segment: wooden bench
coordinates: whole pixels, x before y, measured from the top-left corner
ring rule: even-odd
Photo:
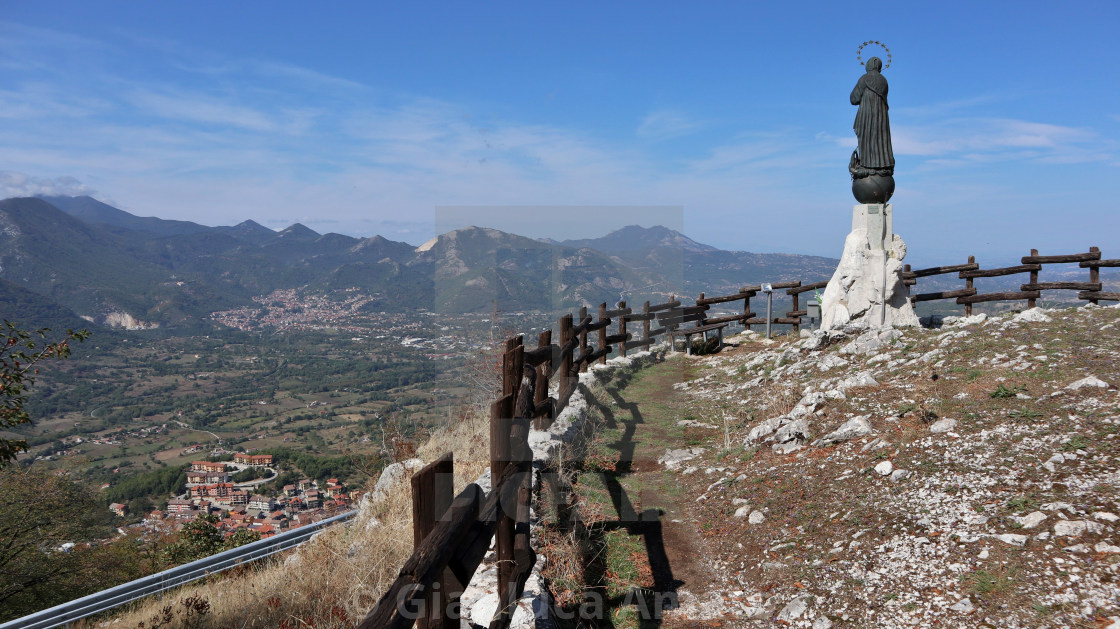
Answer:
[[[686,353],[691,355],[691,335],[701,334],[705,342],[708,340],[707,333],[713,331],[718,332],[719,344],[717,350],[723,346],[722,329],[727,326],[727,322],[711,324],[706,324],[706,311],[710,308],[706,305],[674,308],[656,314],[658,322],[667,332],[671,351],[675,350],[675,338],[684,336],[686,344]],[[681,324],[696,322],[696,327],[680,328]]]

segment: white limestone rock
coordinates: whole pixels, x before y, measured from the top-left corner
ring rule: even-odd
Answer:
[[[944,433],[953,430],[957,425],[957,420],[950,418],[942,418],[930,425],[930,432],[935,433]]]
[[[750,430],[744,442],[744,447],[747,448],[773,434],[782,425],[783,421],[789,421],[784,417],[772,417],[762,422]]]
[[[1087,520],[1060,520],[1053,527],[1054,535],[1061,536],[1077,537],[1086,533],[1096,533],[1102,531],[1105,527],[1099,523]]]
[[[681,467],[683,462],[694,459],[705,451],[705,448],[696,447],[688,449],[667,449],[665,453],[657,460],[660,464],[664,465],[666,469],[675,469]]]
[[[1046,515],[1039,511],[1035,511],[1025,516],[1017,518],[1018,523],[1025,529],[1031,529],[1036,527],[1046,519]]]
[[[802,616],[807,611],[809,595],[802,595],[795,598],[786,605],[778,615],[777,620],[788,624]]]
[[[888,460],[881,462],[874,467],[874,471],[878,474],[882,476],[889,476],[893,472],[894,468],[893,463]]]
[[[858,416],[849,420],[837,428],[817,441],[814,445],[819,446],[826,446],[846,441],[871,434],[873,430],[867,416]]]
[[[960,600],[960,601],[949,607],[950,610],[966,614],[973,612],[976,608],[969,598],[965,598]]]
[[[1074,391],[1086,388],[1102,388],[1107,389],[1109,384],[1093,376],[1088,376],[1088,377],[1081,379],[1070,384],[1065,387],[1066,390]]]
[[[794,441],[801,443],[805,442],[809,437],[809,427],[806,419],[798,419],[785,425],[778,429],[774,436],[774,441],[779,444],[782,444]]]
[[[1036,307],[1024,311],[1016,315],[1011,319],[1011,323],[1036,322],[1050,322],[1052,318],[1045,313],[1044,309]]]
[[[414,458],[392,464],[384,468],[373,490],[363,499],[363,506],[380,502],[388,496],[396,485],[407,482],[411,477],[412,472],[420,469],[425,465],[421,459]]]
[[[888,219],[893,207],[861,204],[853,208],[853,229],[846,238],[840,262],[828,284],[821,299],[822,315],[821,329],[840,329],[851,324],[866,328],[918,327],[919,322],[909,301],[908,292],[902,277],[902,261],[906,254],[906,245],[901,238],[881,222],[876,225],[882,232],[873,234],[869,228],[875,229],[875,220]],[[867,212],[872,207],[884,213],[874,217]]]

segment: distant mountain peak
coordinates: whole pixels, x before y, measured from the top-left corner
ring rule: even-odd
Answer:
[[[591,239],[565,240],[561,244],[565,246],[579,248],[591,248],[610,253],[619,253],[666,247],[695,252],[716,251],[715,247],[697,242],[679,232],[661,225],[646,227],[635,225],[629,225],[613,231],[602,237]]]
[[[296,223],[279,232],[279,237],[290,238],[317,238],[321,235],[300,223]]]

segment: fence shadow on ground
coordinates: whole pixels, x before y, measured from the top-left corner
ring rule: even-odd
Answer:
[[[603,444],[620,453],[615,470],[600,470],[595,472],[602,482],[610,501],[615,518],[587,523],[580,521],[574,513],[569,521],[577,538],[583,541],[583,560],[584,580],[588,584],[584,596],[602,602],[601,613],[592,618],[572,619],[598,627],[615,627],[612,617],[616,610],[629,608],[636,612],[640,627],[660,627],[662,612],[678,607],[678,588],[686,583],[675,576],[666,548],[662,519],[666,512],[659,508],[637,509],[623,484],[624,479],[635,472],[636,433],[638,425],[646,423],[638,404],[624,400],[617,392],[624,381],[615,381],[605,389],[614,404],[614,408],[583,384],[578,387],[593,412],[601,418],[600,427],[621,430],[618,440]],[[622,529],[629,535],[641,538],[653,579],[652,587],[631,587],[626,593],[610,596],[608,590],[607,533]],[[620,408],[629,419],[620,419],[615,410]]]

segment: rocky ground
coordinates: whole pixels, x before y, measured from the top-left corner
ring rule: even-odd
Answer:
[[[664,480],[644,479],[642,488],[622,485],[639,502],[646,491],[665,507],[665,540],[688,540],[687,552],[666,548],[679,580],[680,606],[665,615],[665,625],[837,627],[1120,627],[1120,396],[1120,308],[1089,307],[1031,311],[994,317],[946,318],[938,328],[834,333],[766,340],[755,334],[739,335],[718,355],[674,358],[650,370],[671,370],[679,377],[673,391],[679,441],[663,429],[655,436],[660,460],[652,471],[636,460],[630,473],[655,472]],[[610,405],[614,409],[651,404],[621,390]],[[648,452],[651,440],[622,418],[628,438]]]

